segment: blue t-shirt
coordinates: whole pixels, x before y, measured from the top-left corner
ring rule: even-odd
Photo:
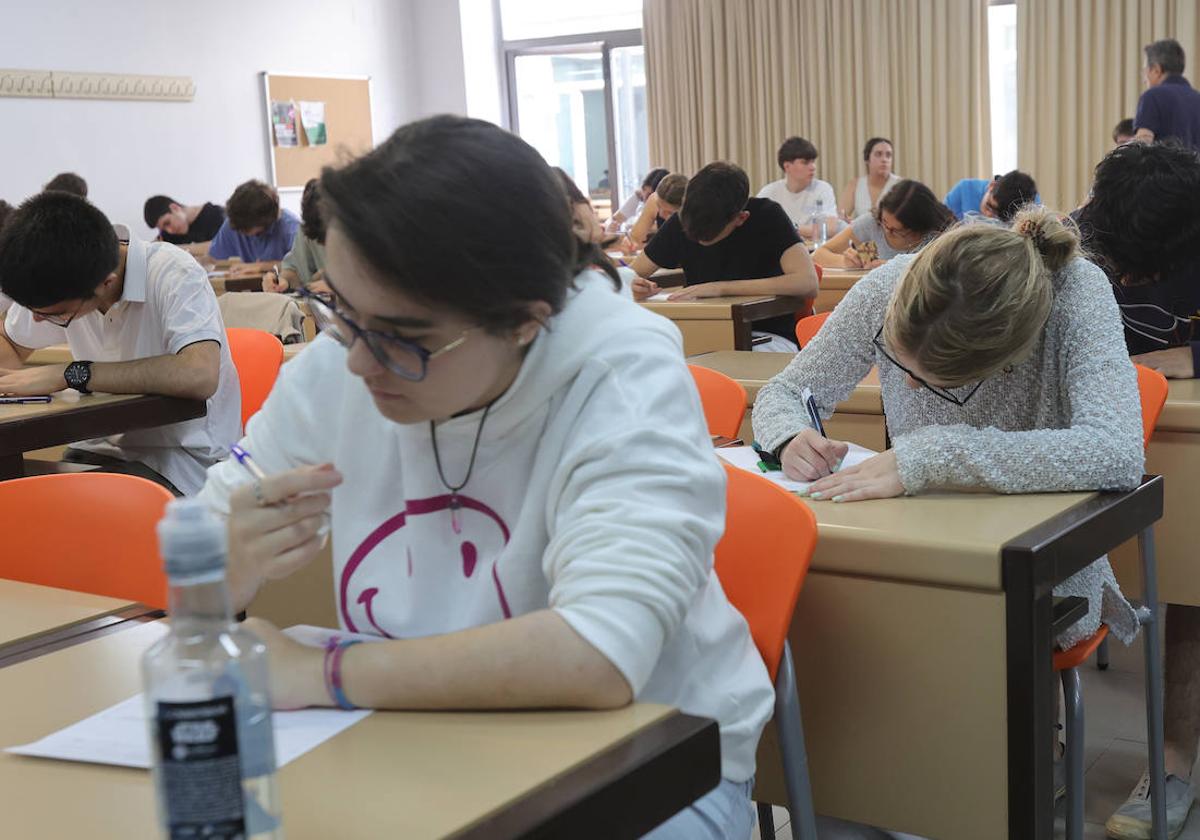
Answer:
[[[991,181],[987,179],[969,179],[961,179],[948,193],[945,200],[945,204],[954,214],[956,218],[961,220],[965,213],[973,211],[978,212],[984,196]]]
[[[1175,138],[1187,146],[1200,151],[1200,95],[1182,75],[1170,75],[1162,83],[1143,92],[1139,99],[1134,120],[1135,129],[1146,128],[1153,132],[1156,140]]]
[[[292,248],[293,241],[300,226],[300,219],[294,214],[284,208],[276,222],[260,234],[250,236],[234,231],[227,218],[211,241],[209,255],[215,259],[224,259],[236,256],[247,262],[282,260]]]

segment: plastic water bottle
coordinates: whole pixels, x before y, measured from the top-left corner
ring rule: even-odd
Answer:
[[[827,228],[827,218],[823,208],[823,200],[817,199],[816,206],[810,220],[813,230],[813,238],[815,243],[818,247],[824,244],[827,240],[828,233]]]
[[[157,529],[169,583],[170,632],[143,655],[142,668],[162,837],[174,839],[201,838],[208,840],[283,838],[275,778],[276,769],[265,645],[235,622],[225,575],[227,550],[225,528],[197,499],[172,500]]]

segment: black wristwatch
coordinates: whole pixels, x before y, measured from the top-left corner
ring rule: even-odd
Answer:
[[[91,361],[74,361],[68,365],[64,373],[64,378],[68,386],[83,394],[91,393],[88,388],[91,376]]]

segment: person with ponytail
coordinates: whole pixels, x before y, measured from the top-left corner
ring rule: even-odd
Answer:
[[[368,155],[320,177],[330,298],[308,296],[323,331],[313,345],[288,365],[240,444],[266,475],[252,480],[232,459],[211,471],[201,497],[228,520],[230,584],[236,609],[244,609],[266,581],[287,576],[318,557],[330,513],[335,601],[342,630],[376,637],[371,645],[344,638],[326,651],[300,645],[263,620],[246,622],[270,649],[273,700],[279,707],[330,706],[405,709],[615,708],[636,701],[658,702],[718,721],[723,779],[715,789],[650,833],[656,839],[750,838],[755,817],[751,797],[758,738],[773,709],[773,687],[743,618],[728,601],[713,571],[713,550],[725,527],[725,484],[675,326],[619,293],[616,272],[575,234],[565,186],[535,150],[519,138],[483,121],[441,115],[404,126]],[[496,218],[522,218],[522,237],[494,224]]]
[[[787,477],[811,482],[811,498],[845,502],[942,490],[985,490],[1002,493],[1130,489],[1140,483],[1144,462],[1140,405],[1135,371],[1126,352],[1120,315],[1103,272],[1080,256],[1077,236],[1070,224],[1044,208],[1028,208],[1017,215],[1011,229],[985,225],[962,226],[942,235],[917,255],[897,257],[859,281],[835,309],[820,332],[788,366],[759,392],[753,411],[754,435],[762,447],[779,452]],[[878,367],[884,411],[893,447],[852,468],[837,469],[848,444],[821,437],[808,419],[800,391],[810,387],[824,417],[846,398],[873,366]],[[1126,643],[1137,633],[1137,618],[1119,591],[1107,559],[1103,557],[1057,587],[1058,594],[1087,596],[1091,612],[1059,641],[1065,648],[1094,632],[1102,619]]]

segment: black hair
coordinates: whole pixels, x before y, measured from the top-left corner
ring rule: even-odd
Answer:
[[[871,137],[864,146],[862,157],[864,162],[869,162],[871,154],[875,146],[881,143],[886,143],[894,148],[894,145],[890,139],[879,137]]]
[[[168,213],[172,204],[180,204],[173,199],[164,195],[156,195],[147,199],[144,205],[144,220],[147,226],[151,228],[157,228],[159,219],[164,215]]]
[[[259,227],[269,227],[275,223],[279,216],[279,200],[276,190],[262,181],[250,180],[239,185],[228,200],[226,206],[226,215],[230,225],[236,231],[244,231]]]
[[[882,214],[885,210],[890,213],[906,228],[915,233],[923,235],[942,232],[954,224],[955,216],[925,184],[911,179],[903,179],[895,184],[880,200],[874,214],[877,222],[882,225]]]
[[[576,273],[593,266],[603,270],[620,289],[620,278],[596,246],[582,243],[573,232],[571,208],[561,183],[532,145],[488,122],[443,114],[404,125],[373,151],[341,168],[324,168],[321,178],[322,209],[328,224],[337,226],[360,256],[399,290],[426,303],[453,309],[494,333],[503,333],[529,320],[529,305],[542,300],[555,312],[561,311]],[[495,218],[522,218],[523,236],[513,236],[511,229],[495,224]]]
[[[679,214],[681,224],[686,235],[696,241],[708,241],[714,239],[733,218],[745,208],[749,195],[749,180],[745,172],[735,164],[724,162],[714,162],[705,166],[689,180]]]
[[[1133,284],[1157,281],[1162,275],[1200,258],[1200,160],[1195,151],[1174,141],[1150,143],[1128,143],[1114,149],[1096,166],[1091,198],[1077,214],[1085,252],[1112,276]]]
[[[0,233],[0,290],[22,306],[37,309],[76,299],[87,299],[94,296],[96,288],[118,267],[120,259],[119,243],[112,225],[100,210],[81,197],[63,191],[46,191],[29,198],[10,214]]]
[[[1163,72],[1169,75],[1183,74],[1185,67],[1185,53],[1179,42],[1174,39],[1164,39],[1154,42],[1143,48],[1146,56],[1147,66],[1159,66]]]
[[[995,205],[997,217],[1004,222],[1010,222],[1020,209],[1026,205],[1035,202],[1038,194],[1038,189],[1032,176],[1018,170],[1013,170],[997,178],[992,189],[991,198]]]
[[[70,172],[64,172],[55,176],[43,186],[43,191],[57,191],[66,192],[86,199],[88,194],[88,187],[86,181],[76,173]]]
[[[809,160],[816,160],[819,154],[817,149],[813,143],[805,138],[794,136],[785,140],[781,145],[778,151],[777,158],[778,165],[782,169],[785,163],[798,159]]]
[[[1134,122],[1132,118],[1125,118],[1118,122],[1113,130],[1112,139],[1114,143],[1118,142],[1118,138],[1123,136],[1131,139],[1135,134]]]
[[[321,199],[319,187],[319,179],[313,178],[306,183],[301,200],[301,231],[304,236],[323,245],[325,241],[326,227],[321,211]]]
[[[642,186],[652,192],[657,189],[658,184],[666,175],[670,174],[670,170],[666,168],[657,167],[650,170],[643,179]]]
[[[0,229],[3,229],[5,223],[8,217],[15,209],[11,204],[4,200],[0,199]]]

